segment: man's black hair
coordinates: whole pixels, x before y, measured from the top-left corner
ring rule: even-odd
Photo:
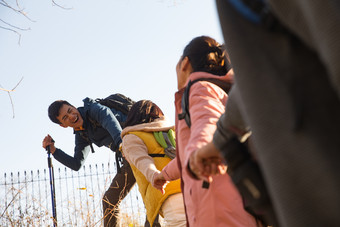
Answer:
[[[64,100],[59,100],[55,101],[49,106],[48,111],[48,115],[51,121],[57,124],[61,124],[61,122],[56,118],[60,115],[59,114],[61,108],[64,104],[66,105],[73,106],[70,103]]]

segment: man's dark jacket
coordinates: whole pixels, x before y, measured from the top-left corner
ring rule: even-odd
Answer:
[[[126,115],[114,109],[112,109],[100,104],[89,98],[85,98],[83,101],[85,106],[77,108],[81,115],[84,121],[83,126],[84,130],[74,131],[75,137],[75,148],[73,157],[65,153],[61,149],[57,148],[53,155],[55,159],[71,169],[78,171],[84,163],[91,149],[90,143],[93,143],[99,147],[105,146],[114,151],[118,148],[121,141],[120,135],[122,130],[121,125],[126,119]]]

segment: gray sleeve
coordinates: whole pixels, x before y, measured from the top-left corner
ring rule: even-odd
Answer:
[[[240,109],[240,102],[241,102],[237,85],[235,83],[229,94],[228,101],[227,101],[225,113],[222,115],[217,123],[217,128],[214,134],[213,141],[214,145],[221,151],[224,146],[235,134],[233,128],[239,129],[243,131],[249,131],[249,128],[245,122],[241,114]]]

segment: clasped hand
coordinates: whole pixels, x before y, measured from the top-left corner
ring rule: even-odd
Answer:
[[[165,189],[166,185],[170,182],[166,180],[165,179],[162,173],[160,172],[156,173],[155,173],[152,184],[153,186],[154,187],[162,192],[163,195],[165,193]]]
[[[209,143],[205,146],[193,152],[190,157],[189,162],[190,169],[192,173],[196,178],[207,181],[208,182],[212,182],[213,180],[213,176],[216,175],[221,174],[225,174],[228,167],[224,164],[224,160],[219,151],[212,142],[210,143]]]

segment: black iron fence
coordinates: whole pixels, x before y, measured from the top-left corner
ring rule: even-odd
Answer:
[[[102,197],[109,186],[116,173],[116,167],[109,164],[92,165],[84,166],[81,170],[76,172],[66,168],[62,168],[54,169],[56,204],[58,226],[103,226],[102,221]],[[43,170],[5,173],[3,177],[0,176],[0,226],[53,226],[53,220],[49,168]],[[133,189],[121,203],[121,226],[127,227],[144,226],[145,216],[145,209],[136,184]]]

